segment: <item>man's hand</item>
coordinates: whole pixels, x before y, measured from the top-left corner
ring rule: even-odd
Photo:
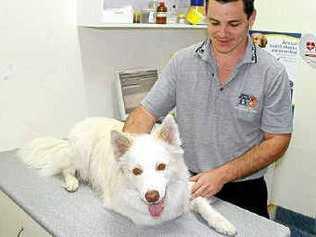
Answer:
[[[220,173],[218,169],[214,169],[204,172],[200,173],[190,178],[190,181],[195,182],[193,186],[191,191],[192,193],[192,198],[195,198],[199,196],[203,197],[208,198],[214,195],[219,192],[222,188],[224,186],[225,182],[224,176]]]
[[[123,128],[123,132],[139,134],[140,133],[150,133],[156,121],[157,120],[153,114],[152,114],[142,106],[139,106],[131,112],[128,117],[125,123]]]

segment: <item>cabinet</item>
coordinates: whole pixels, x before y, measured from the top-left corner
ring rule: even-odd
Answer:
[[[15,204],[13,200],[8,197],[7,195],[0,191],[0,236],[7,237],[51,237],[51,235],[35,221],[25,212],[21,208]]]

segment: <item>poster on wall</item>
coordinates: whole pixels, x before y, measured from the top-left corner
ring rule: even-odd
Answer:
[[[302,37],[300,44],[300,54],[304,61],[311,66],[311,67],[316,68],[316,35],[312,34],[304,34]]]
[[[289,76],[291,90],[293,109],[295,103],[293,91],[294,90],[295,80],[297,79],[297,75],[299,55],[300,49],[299,51],[301,35],[300,33],[270,32],[272,31],[251,31],[250,34],[254,43],[259,47],[263,48],[276,57],[278,61],[279,61],[284,65]]]

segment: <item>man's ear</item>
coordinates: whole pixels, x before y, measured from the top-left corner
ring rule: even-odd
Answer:
[[[116,130],[112,130],[111,133],[111,142],[113,147],[114,155],[116,159],[120,158],[122,156],[128,151],[132,144],[132,138],[126,134],[120,132]]]
[[[255,22],[256,18],[256,13],[257,15],[256,10],[254,10],[249,18],[249,29],[253,29],[252,28]]]
[[[168,114],[163,121],[160,127],[154,132],[154,136],[158,139],[160,139],[168,143],[169,144],[177,146],[181,146],[181,142],[177,124],[176,123],[174,117],[170,114]]]

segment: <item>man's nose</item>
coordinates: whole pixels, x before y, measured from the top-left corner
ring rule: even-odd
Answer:
[[[227,36],[228,32],[227,26],[220,26],[218,30],[218,35],[222,37],[223,37]]]

